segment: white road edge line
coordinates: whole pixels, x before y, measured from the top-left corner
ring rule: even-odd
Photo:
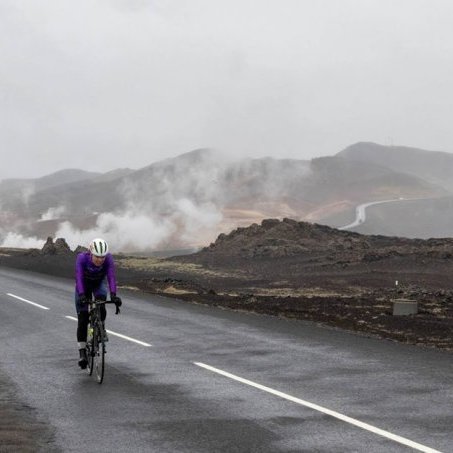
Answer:
[[[152,345],[121,334],[119,333],[117,333],[108,329],[105,330],[110,334],[129,341],[133,342],[146,347],[152,347]],[[78,319],[72,316],[65,316],[65,318],[76,321]]]
[[[230,373],[199,362],[193,362],[195,365],[229,378],[277,396],[290,401],[307,407],[336,418],[340,420],[351,424],[394,441],[410,447],[417,450],[428,453],[442,453],[439,451],[431,448],[405,438],[373,426],[342,414],[323,407],[295,397],[240,377]]]
[[[28,300],[20,297],[16,295],[9,293],[6,294],[11,297],[12,297],[27,303],[37,307],[45,310],[49,310],[49,308],[44,306]]]

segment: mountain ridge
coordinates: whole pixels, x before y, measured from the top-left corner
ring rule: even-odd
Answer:
[[[441,151],[428,151],[418,148],[403,146],[385,146],[370,142],[359,142],[347,147],[335,155],[340,156],[352,160],[356,160],[386,166],[395,170],[404,172],[421,178],[436,185],[441,185],[451,192],[453,189],[453,182],[451,177],[453,170],[453,154]]]
[[[102,174],[85,172],[81,170],[67,170],[73,176],[61,184],[64,171],[41,178],[39,184],[25,184],[17,190],[0,190],[0,203],[3,211],[0,217],[0,240],[8,235],[37,236],[42,239],[59,234],[72,235],[76,238],[95,235],[106,236],[123,247],[138,250],[157,247],[186,248],[202,246],[222,232],[261,221],[266,218],[291,217],[299,221],[308,220],[319,223],[329,222],[333,226],[338,225],[339,218],[350,217],[344,224],[352,221],[355,206],[361,203],[396,198],[436,198],[450,196],[449,190],[424,178],[422,168],[430,158],[430,151],[417,151],[425,163],[415,172],[406,172],[399,166],[386,165],[375,156],[383,145],[358,143],[334,155],[307,160],[297,159],[280,159],[271,157],[239,159],[226,158],[212,149],[202,148],[151,164],[138,170],[120,169]],[[133,236],[128,233],[140,227]],[[442,181],[442,174],[436,180]]]

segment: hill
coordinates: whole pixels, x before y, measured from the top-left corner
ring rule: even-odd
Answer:
[[[118,250],[135,251],[194,248],[214,239],[220,232],[260,222],[264,219],[288,217],[339,226],[338,216],[350,224],[356,204],[393,197],[416,198],[436,198],[448,195],[447,190],[420,177],[379,164],[353,159],[340,155],[314,159],[310,161],[291,159],[228,159],[209,149],[200,149],[135,170],[120,170],[101,175],[78,171],[63,172],[31,182],[5,182],[3,192],[0,185],[0,201],[2,208],[0,216],[0,239],[10,238],[8,244],[13,245],[16,237],[35,237],[37,243],[49,236],[64,236],[73,247],[81,242],[87,243],[91,236],[106,236]]]
[[[328,226],[295,221],[286,218],[282,220],[274,219],[264,219],[260,225],[254,224],[246,228],[238,228],[227,234],[221,234],[213,243],[194,254],[171,258],[176,262],[190,262],[213,268],[231,268],[246,269],[249,274],[259,279],[261,274],[273,274],[274,278],[292,282],[297,286],[302,281],[312,277],[314,270],[316,276],[326,273],[346,270],[361,273],[368,273],[371,268],[381,268],[378,274],[369,273],[367,286],[373,287],[373,279],[379,285],[384,275],[388,286],[393,286],[393,278],[404,275],[404,280],[414,285],[428,269],[423,269],[427,261],[438,260],[436,266],[445,266],[449,269],[452,264],[453,252],[453,238],[423,240],[379,235],[367,235],[335,229]],[[333,287],[335,278],[320,285]],[[289,268],[283,263],[292,263]]]
[[[435,151],[430,151],[403,146],[385,146],[369,142],[360,142],[346,148],[337,154],[337,156],[347,159],[386,167],[396,172],[403,172],[417,177],[435,185],[441,186],[450,191],[453,191],[453,180],[451,177],[453,170],[453,154],[445,152]]]

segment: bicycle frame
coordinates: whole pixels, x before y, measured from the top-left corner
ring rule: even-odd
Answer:
[[[110,301],[95,300],[89,302],[89,326],[93,331],[93,335],[86,345],[88,361],[88,370],[90,377],[95,371],[95,378],[100,385],[103,381],[105,368],[105,346],[104,339],[106,334],[104,324],[101,319],[101,313],[100,308],[103,304],[114,303]],[[118,305],[116,308],[116,315],[120,312]]]

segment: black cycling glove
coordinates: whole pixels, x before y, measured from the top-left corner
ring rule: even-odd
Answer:
[[[80,304],[84,305],[85,304],[88,302],[88,299],[86,295],[84,294],[79,294],[79,300]]]
[[[111,295],[111,301],[118,307],[120,307],[122,305],[122,301],[120,297],[116,296],[116,294],[114,293],[112,294]]]

